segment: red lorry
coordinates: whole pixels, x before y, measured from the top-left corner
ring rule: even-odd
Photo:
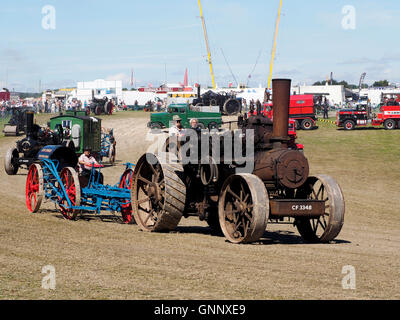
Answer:
[[[310,130],[316,128],[317,128],[316,123],[317,119],[315,106],[314,103],[314,97],[311,93],[306,95],[291,95],[290,100],[289,117],[294,120],[296,129]],[[264,104],[264,108],[262,112],[264,115],[271,119],[273,118],[273,106],[272,101],[268,103]],[[254,114],[258,113],[255,109]]]
[[[392,130],[396,128],[400,128],[400,104],[393,106],[387,106],[385,105],[380,108],[380,114],[379,112],[373,120],[372,118],[372,125],[375,126],[379,126],[383,124],[384,128],[387,130]]]
[[[364,127],[370,124],[374,126],[379,126],[383,125],[386,130],[392,130],[396,128],[400,128],[400,105],[396,106],[385,106],[385,105],[380,108],[380,112],[377,114],[373,114],[369,109],[364,106],[358,106],[354,109],[349,109],[341,110],[337,112],[337,117],[336,124],[338,127],[342,127],[346,130],[352,130],[360,126]]]
[[[392,130],[396,128],[400,128],[400,102],[395,99],[382,101],[383,103],[380,108],[380,112],[376,114],[373,114],[370,106],[358,105],[352,109],[347,109],[341,110],[337,112],[337,117],[336,124],[338,127],[342,127],[346,130],[352,130],[359,126],[363,126],[364,127],[371,124],[373,126],[381,126],[383,125],[386,130]]]
[[[294,119],[296,124],[297,129],[309,130],[317,128],[316,123],[317,119],[315,106],[314,103],[314,95],[292,95],[290,99],[290,118]]]

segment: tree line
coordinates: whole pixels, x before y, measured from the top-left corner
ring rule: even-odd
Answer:
[[[359,87],[359,85],[351,84],[343,80],[339,82],[340,81],[334,80],[326,80],[322,81],[318,81],[313,84],[313,86],[322,85],[326,85],[326,83],[330,84],[331,85],[342,85],[346,88],[351,89],[358,89]],[[387,80],[382,80],[378,81],[375,81],[372,86],[373,87],[388,87],[389,85],[389,81]],[[362,88],[368,88],[370,87],[366,84],[362,84]]]

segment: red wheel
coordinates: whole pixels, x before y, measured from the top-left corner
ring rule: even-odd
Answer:
[[[79,180],[78,176],[75,170],[70,167],[66,167],[61,171],[60,176],[62,184],[65,190],[65,194],[60,185],[58,191],[63,195],[59,200],[58,205],[59,203],[60,210],[64,218],[68,220],[75,220],[79,212],[79,210],[74,209],[70,207],[68,203],[67,198],[70,200],[72,206],[80,206],[80,200],[81,196]]]
[[[124,223],[128,224],[132,223],[136,222],[132,219],[132,206],[130,201],[126,201],[126,202],[122,204],[122,208],[121,212]],[[119,188],[121,188],[131,190],[133,171],[132,169],[127,169],[123,174],[120,179]]]
[[[353,130],[355,127],[355,122],[351,120],[346,120],[344,123],[344,129],[347,130]]]
[[[26,184],[26,202],[28,210],[33,213],[37,212],[39,210],[43,197],[44,193],[43,184],[43,170],[39,164],[32,164],[29,169]]]

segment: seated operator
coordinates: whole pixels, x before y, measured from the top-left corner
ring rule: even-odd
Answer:
[[[91,170],[93,165],[99,165],[99,164],[95,158],[91,153],[91,148],[87,147],[85,147],[83,151],[85,152],[80,156],[78,161],[79,165],[79,172],[81,176],[85,177],[90,178]],[[99,171],[95,170],[94,171],[94,181],[97,181],[97,178],[100,184],[103,184],[103,176],[101,172],[99,177]]]

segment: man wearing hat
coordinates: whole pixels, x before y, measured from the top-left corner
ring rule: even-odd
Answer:
[[[178,136],[182,135],[183,131],[182,132],[183,128],[181,123],[182,119],[178,116],[180,115],[174,115],[173,117],[173,121],[176,123],[170,128],[169,133],[171,135],[176,134],[174,135]]]

